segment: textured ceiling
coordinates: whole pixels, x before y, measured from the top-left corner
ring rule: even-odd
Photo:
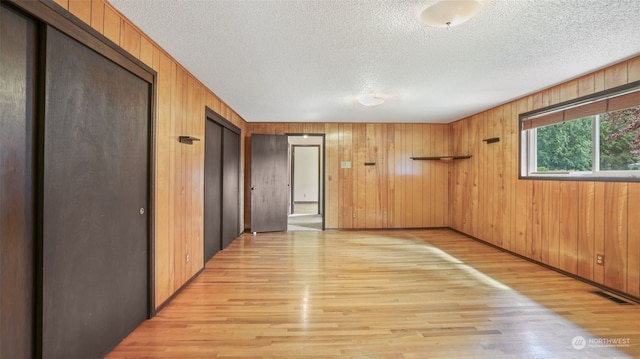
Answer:
[[[417,122],[448,123],[633,56],[640,53],[640,0],[486,0],[477,16],[452,29],[426,27],[419,19],[420,12],[434,1],[344,0],[235,0],[182,0],[109,0],[114,5],[248,122]],[[377,107],[365,107],[357,103],[356,96],[365,92],[381,93],[387,102]]]

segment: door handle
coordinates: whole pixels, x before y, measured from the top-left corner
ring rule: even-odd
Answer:
[[[256,189],[255,185],[254,187],[253,185],[251,188],[252,191]]]

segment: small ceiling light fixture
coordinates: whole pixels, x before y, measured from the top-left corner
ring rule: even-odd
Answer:
[[[385,102],[384,98],[380,97],[379,95],[373,94],[363,94],[359,96],[358,97],[358,102],[363,105],[369,107],[377,106]]]
[[[428,26],[437,27],[445,27],[449,28],[463,23],[470,19],[478,13],[482,6],[481,0],[441,0],[436,2],[424,9],[420,16],[422,21]]]

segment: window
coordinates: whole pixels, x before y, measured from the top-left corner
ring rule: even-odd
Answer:
[[[640,181],[640,83],[635,83],[625,87],[532,112],[520,115],[521,140],[520,177],[586,178],[619,179],[633,181]]]

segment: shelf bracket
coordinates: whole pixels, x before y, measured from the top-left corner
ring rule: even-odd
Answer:
[[[500,138],[498,137],[494,137],[485,139],[482,140],[488,144],[498,142],[500,141]]]
[[[189,136],[179,136],[179,142],[185,144],[193,144],[193,141],[200,141],[200,139],[195,137]]]

